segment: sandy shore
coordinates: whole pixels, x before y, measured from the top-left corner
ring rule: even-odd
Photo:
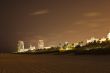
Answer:
[[[24,55],[8,54],[0,54],[0,73],[110,73],[110,55],[102,56],[87,56],[83,55],[77,56],[69,56],[53,55]]]

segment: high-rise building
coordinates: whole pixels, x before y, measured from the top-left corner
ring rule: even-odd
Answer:
[[[108,33],[107,37],[110,41],[110,33]]]
[[[24,50],[24,42],[22,41],[18,41],[18,45],[17,43],[18,48],[18,52],[21,52],[21,50]]]
[[[38,43],[38,49],[44,49],[44,41],[43,40],[39,40]]]

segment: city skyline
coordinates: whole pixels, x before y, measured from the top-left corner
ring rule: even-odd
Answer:
[[[46,45],[52,44],[51,45],[66,41],[70,42],[74,42],[83,41],[88,39],[92,37],[92,36],[96,37],[101,38],[107,34],[109,32],[110,32],[110,9],[109,11],[110,7],[109,0],[82,0],[62,0],[64,1],[56,0],[33,0],[29,1],[25,0],[11,0],[7,1],[1,0],[0,2],[1,12],[1,16],[0,39],[0,52],[5,51],[15,51],[16,49],[16,44],[18,40],[21,40],[26,41],[32,43],[33,43],[37,42],[35,41],[40,39],[45,40]]]
[[[45,44],[44,40],[38,40],[37,45],[38,46],[34,46],[37,44],[34,45],[29,42],[27,42],[31,44],[28,44],[28,47],[24,47],[27,45],[24,43],[24,41],[19,40],[17,44],[17,49],[16,50],[18,51],[15,51],[19,53],[20,52],[24,53],[22,52],[29,52],[27,51],[34,52],[35,52],[39,50],[48,50],[52,48],[54,49],[55,48],[59,49],[59,51],[72,50],[78,46],[78,45],[82,47],[87,45],[88,44],[96,42],[96,43],[100,43],[100,44],[104,42],[110,41],[110,31],[106,36],[106,37],[99,38],[93,37],[90,38],[84,41],[72,42],[68,42],[66,41],[62,43],[56,43],[59,45],[55,45],[51,46],[52,45],[45,46],[46,42]],[[64,49],[65,44],[66,46]]]

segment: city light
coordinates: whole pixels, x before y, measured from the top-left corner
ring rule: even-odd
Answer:
[[[74,50],[76,46],[79,46],[77,45],[81,46],[86,45],[88,43],[100,42],[101,43],[107,40],[107,39],[110,40],[110,33],[108,33],[106,39],[105,37],[98,39],[100,38],[91,37],[93,38],[88,39],[86,43],[85,44],[82,42],[72,43],[66,42],[62,45],[58,46],[59,48],[60,53],[61,52],[70,50]],[[30,47],[28,48],[24,48],[24,42],[22,41],[18,41],[18,45],[17,43],[18,46],[18,48],[17,52],[25,52],[29,51],[42,50],[47,50],[51,48],[50,46],[45,47],[44,44],[44,40],[38,40],[38,48],[37,48],[34,46],[30,44]]]

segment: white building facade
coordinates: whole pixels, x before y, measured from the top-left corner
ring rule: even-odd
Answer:
[[[109,34],[108,32],[107,37],[110,41],[110,33]]]
[[[17,43],[18,48],[17,46],[18,52],[20,52],[24,50],[24,42],[22,41],[18,41],[18,45]]]
[[[39,40],[38,43],[38,49],[44,49],[44,41],[43,40]]]

